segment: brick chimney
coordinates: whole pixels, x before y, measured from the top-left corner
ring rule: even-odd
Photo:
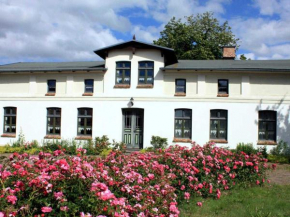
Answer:
[[[224,46],[223,48],[222,46],[223,54],[223,59],[229,59],[234,60],[236,56],[235,52],[235,48],[237,47],[233,46]]]

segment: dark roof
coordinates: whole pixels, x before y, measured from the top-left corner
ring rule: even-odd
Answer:
[[[227,71],[233,71],[231,70],[240,71],[290,71],[290,60],[179,60],[178,63],[174,64],[161,68],[163,70],[206,70]]]
[[[113,49],[121,49],[125,48],[130,47],[138,49],[138,48],[145,49],[156,49],[160,50],[163,54],[165,58],[165,65],[169,65],[172,64],[177,63],[177,58],[174,50],[170,48],[160,46],[152,44],[146,43],[139,41],[135,40],[131,40],[131,41],[124,42],[110,46],[99,49],[94,51],[94,52],[102,58],[105,59],[107,56],[109,51]]]
[[[41,71],[83,71],[102,70],[106,70],[104,61],[92,61],[88,62],[29,62],[23,63],[23,62],[4,65],[0,65],[0,73],[3,72],[20,72]]]

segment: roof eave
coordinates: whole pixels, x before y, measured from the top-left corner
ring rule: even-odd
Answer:
[[[80,71],[85,72],[95,71],[100,72],[106,72],[107,70],[107,68],[98,68],[90,69],[85,68],[79,69],[71,68],[73,69],[38,69],[16,70],[0,70],[0,74],[3,73],[24,73],[43,72],[43,73],[50,72],[76,72]]]

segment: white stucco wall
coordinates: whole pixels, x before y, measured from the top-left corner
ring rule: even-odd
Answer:
[[[210,109],[224,109],[228,110],[228,144],[221,145],[235,148],[238,142],[248,142],[256,145],[258,140],[258,111],[267,109],[276,110],[278,115],[277,140],[281,139],[290,143],[289,135],[290,127],[289,113],[290,111],[290,105],[267,104],[251,103],[232,103],[188,101],[172,100],[152,100],[144,98],[135,98],[135,103],[133,108],[140,108],[144,109],[144,147],[150,146],[151,135],[157,135],[163,137],[168,138],[169,144],[173,144],[172,142],[174,135],[174,110],[178,108],[183,108],[192,109],[192,140],[202,145],[209,140]],[[122,141],[122,108],[127,108],[128,100],[119,100],[115,98],[108,100],[87,100],[77,101],[73,100],[59,101],[0,101],[0,108],[8,106],[13,106],[17,107],[17,136],[21,127],[27,141],[35,139],[39,141],[43,140],[46,133],[46,107],[58,107],[62,108],[62,130],[61,137],[64,139],[71,139],[76,137],[77,133],[77,108],[82,107],[89,107],[93,108],[93,138],[97,136],[107,135],[111,140]],[[4,144],[8,143],[14,139],[0,137],[0,144]],[[0,123],[3,123],[3,110],[4,109],[0,109]],[[3,132],[3,124],[0,124],[0,132]],[[178,143],[182,145],[190,145],[185,143]]]

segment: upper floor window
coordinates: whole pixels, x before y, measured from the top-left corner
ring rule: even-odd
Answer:
[[[259,111],[259,140],[274,141],[276,141],[276,132],[277,116],[277,112],[275,111]]]
[[[154,70],[154,62],[152,61],[142,61],[140,62],[139,63],[139,77],[138,84],[152,84],[153,86]]]
[[[130,85],[131,66],[131,62],[127,62],[123,61],[121,62],[117,62],[116,65],[116,84],[125,84]]]
[[[61,108],[47,108],[47,135],[60,135],[61,133]]]
[[[227,140],[227,127],[228,111],[226,110],[210,110],[210,139],[216,139]]]
[[[175,112],[175,122],[174,137],[177,138],[184,138],[191,139],[191,135],[192,117],[192,113],[191,109],[176,109]]]
[[[185,96],[186,92],[186,80],[184,79],[176,79],[175,82],[175,95],[178,96]]]
[[[218,79],[218,95],[221,96],[228,96],[229,92],[229,88],[228,81],[227,79]]]
[[[93,93],[94,89],[94,80],[92,79],[85,79],[84,84],[85,82],[85,91],[84,89],[85,93]]]
[[[55,93],[56,91],[56,80],[48,80],[47,83],[47,88],[48,86],[47,92],[50,93]]]
[[[17,108],[15,107],[5,107],[4,110],[4,133],[16,134],[16,122],[17,112]]]
[[[81,136],[91,136],[92,134],[92,125],[93,113],[92,115],[93,109],[91,108],[78,108],[78,119],[77,134]]]

